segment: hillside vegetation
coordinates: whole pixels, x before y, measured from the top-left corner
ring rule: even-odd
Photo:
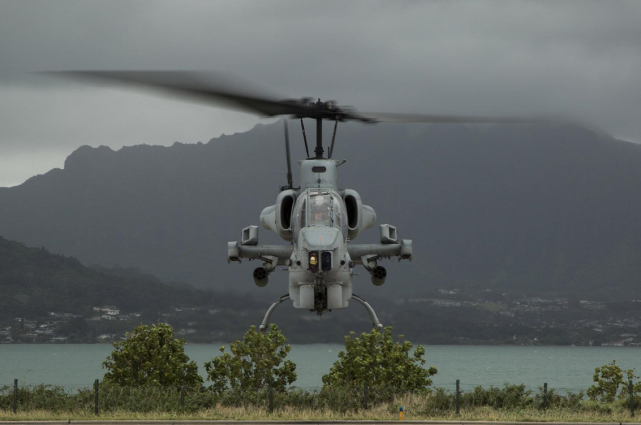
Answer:
[[[53,254],[44,248],[30,248],[21,243],[0,238],[0,319],[16,317],[44,317],[49,312],[70,312],[80,314],[89,314],[93,306],[114,305],[127,312],[148,310],[167,311],[171,306],[194,305],[203,305],[213,295],[184,286],[176,287],[169,285],[150,275],[143,274],[133,269],[110,269],[97,266],[85,267],[76,258]]]
[[[360,296],[422,295],[426,288],[463,287],[532,293],[582,294],[586,299],[618,301],[641,297],[641,196],[641,146],[569,126],[502,125],[490,126],[430,125],[364,125],[348,124],[339,126],[335,157],[349,161],[339,169],[339,185],[359,190],[365,203],[376,209],[380,223],[397,224],[400,237],[414,239],[414,261],[409,264],[388,264],[388,284],[373,289],[365,275],[355,279]],[[257,223],[261,209],[273,203],[286,176],[281,123],[258,126],[249,132],[216,138],[205,144],[127,147],[120,149],[81,147],[67,158],[64,169],[56,169],[16,187],[0,189],[0,235],[36,246],[45,246],[53,252],[74,256],[84,263],[136,268],[165,280],[189,282],[203,288],[239,292],[253,290],[252,265],[226,264],[226,242],[238,239],[241,227]],[[273,298],[287,292],[286,275],[279,273],[261,293]],[[304,158],[301,136],[292,130],[293,158]],[[358,242],[376,242],[378,237],[377,227],[360,236]],[[261,243],[283,243],[263,228],[260,235]]]

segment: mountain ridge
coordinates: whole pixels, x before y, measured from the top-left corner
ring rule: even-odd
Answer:
[[[641,185],[641,146],[574,127],[519,125],[475,126],[448,125],[418,126],[390,125],[368,126],[340,125],[335,157],[349,159],[339,170],[339,185],[356,189],[378,213],[379,223],[397,224],[400,237],[414,239],[415,259],[409,264],[386,263],[391,277],[383,288],[372,289],[366,276],[356,277],[356,292],[367,298],[368,293],[383,295],[402,291],[420,294],[422,288],[473,286],[520,292],[549,292],[619,298],[641,295],[638,283],[641,279],[641,203],[637,195]],[[285,177],[281,124],[260,125],[247,132],[216,138],[205,144],[179,144],[166,147],[139,145],[120,149],[80,147],[67,158],[64,169],[33,177],[20,186],[0,190],[0,232],[7,237],[79,258],[83,262],[138,267],[163,279],[191,282],[202,288],[237,291],[254,290],[248,266],[226,265],[226,241],[237,239],[242,226],[257,224],[261,209],[273,203]],[[261,292],[271,297],[287,292],[284,273]],[[304,157],[300,135],[291,132],[293,157]],[[260,243],[283,243],[261,228]],[[376,242],[377,234],[374,228],[359,238],[359,242]]]

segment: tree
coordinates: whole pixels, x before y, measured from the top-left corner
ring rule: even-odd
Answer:
[[[430,386],[432,382],[429,378],[437,373],[437,369],[431,366],[427,369],[422,366],[427,362],[421,357],[425,354],[424,348],[420,345],[416,347],[414,354],[410,355],[413,344],[408,341],[402,341],[403,336],[399,335],[397,342],[393,342],[392,327],[387,327],[381,332],[375,329],[368,333],[363,333],[358,337],[353,338],[354,332],[345,337],[345,350],[338,354],[339,360],[335,362],[328,374],[323,376],[322,380],[325,386],[342,386],[361,387],[366,384],[370,387],[386,387],[410,391],[420,391]]]
[[[168,386],[178,386],[182,384],[193,387],[202,385],[203,379],[198,373],[197,364],[189,359],[184,351],[185,339],[175,339],[171,325],[159,323],[150,327],[145,325],[137,326],[132,333],[127,332],[125,341],[113,343],[114,349],[103,363],[103,367],[108,370],[104,377],[104,381],[124,386],[140,386],[145,385]]]
[[[225,353],[225,346],[219,348],[223,355],[215,358],[205,364],[209,380],[213,382],[212,386],[214,391],[220,393],[228,389],[245,391],[265,388],[271,380],[273,389],[277,391],[284,391],[288,385],[296,380],[296,366],[291,360],[284,360],[291,349],[290,345],[286,344],[286,339],[275,324],[271,324],[266,334],[257,332],[255,326],[251,326],[244,336],[242,341],[231,342],[230,353]]]
[[[629,396],[629,393],[627,381],[632,380],[639,377],[635,375],[633,369],[629,369],[624,373],[628,376],[626,381],[623,380],[624,372],[619,365],[617,365],[615,359],[611,363],[595,368],[595,372],[593,376],[593,381],[597,383],[590,387],[587,392],[588,397],[592,400],[606,402],[614,402],[620,387],[623,383],[623,385],[618,397],[624,398]],[[633,389],[635,394],[641,390],[641,383],[637,383]]]

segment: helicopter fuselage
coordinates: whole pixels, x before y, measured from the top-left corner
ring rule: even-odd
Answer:
[[[296,308],[314,311],[320,314],[329,310],[346,308],[352,296],[352,276],[354,267],[361,263],[372,276],[372,281],[376,286],[384,283],[386,274],[385,269],[377,265],[377,260],[386,257],[397,256],[401,259],[411,259],[412,245],[410,240],[397,240],[395,226],[381,225],[381,243],[361,245],[350,243],[362,231],[372,227],[376,220],[376,214],[370,206],[363,205],[359,193],[350,189],[339,189],[337,185],[337,168],[342,162],[330,159],[308,159],[300,161],[301,188],[284,189],[279,194],[275,205],[265,208],[260,217],[262,226],[277,233],[283,239],[291,243],[287,246],[258,245],[258,226],[250,226],[243,229],[241,241],[228,243],[228,260],[238,262],[242,258],[261,259],[264,265],[254,270],[254,280],[259,287],[268,284],[268,275],[279,265],[287,266],[289,271],[289,297]]]
[[[320,311],[345,308],[352,294],[351,275],[351,259],[347,250],[347,219],[345,205],[338,192],[331,188],[322,188],[305,189],[300,195],[294,208],[293,251],[289,268],[289,294],[296,308]]]

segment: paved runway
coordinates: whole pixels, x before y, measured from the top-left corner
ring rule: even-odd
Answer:
[[[539,423],[547,425],[612,425],[621,424],[618,422],[606,422],[600,423],[592,422],[588,423],[584,422],[505,422],[483,421],[368,421],[215,421],[199,420],[169,421],[165,420],[153,421],[124,420],[110,421],[95,421],[79,420],[77,421],[2,421],[2,425],[9,424],[32,425],[63,425],[67,424],[82,425],[197,425],[203,425],[207,424],[216,425],[294,425],[298,424],[305,425],[353,425],[362,424],[367,425],[371,424],[382,425],[397,425],[400,423],[434,425],[528,425]],[[641,425],[641,423],[626,422],[626,425]]]

